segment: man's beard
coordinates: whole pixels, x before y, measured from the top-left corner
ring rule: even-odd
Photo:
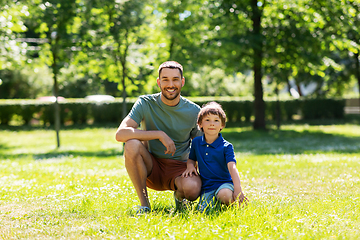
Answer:
[[[164,89],[163,91],[162,89],[162,94],[167,100],[171,101],[177,98],[181,92],[182,91],[179,91],[177,92],[178,89],[176,89],[174,95],[168,95],[169,93]]]

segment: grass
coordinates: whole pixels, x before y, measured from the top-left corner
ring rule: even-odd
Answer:
[[[134,206],[138,205],[138,200],[126,172],[122,155],[122,145],[113,140],[116,127],[66,128],[60,132],[62,148],[56,150],[55,133],[49,129],[14,127],[0,129],[0,239],[188,239],[192,238],[211,239],[360,239],[360,209],[360,125],[356,123],[340,123],[335,125],[330,123],[317,125],[303,124],[293,124],[283,125],[281,130],[252,131],[250,127],[229,126],[223,130],[223,136],[234,144],[243,188],[251,203],[245,208],[223,208],[215,210],[206,215],[193,210],[181,212],[175,211],[172,193],[168,191],[163,192],[149,191],[153,210],[150,214],[138,217],[134,215]]]

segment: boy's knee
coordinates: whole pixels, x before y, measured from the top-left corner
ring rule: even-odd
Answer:
[[[229,204],[233,202],[233,191],[229,189],[225,188],[221,189],[218,193],[217,196],[216,196],[219,201],[226,204]]]

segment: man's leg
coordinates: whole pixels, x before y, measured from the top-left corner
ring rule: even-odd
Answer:
[[[175,184],[177,188],[176,192],[175,193],[175,197],[180,200],[184,199],[185,198],[191,201],[194,201],[199,197],[201,189],[201,180],[199,176],[194,176],[183,178],[185,177],[180,176],[176,178],[175,179]]]
[[[141,141],[133,139],[129,140],[125,143],[124,150],[125,166],[129,176],[134,186],[140,201],[141,206],[146,206],[150,208],[150,205],[146,186],[146,182],[147,176],[151,173],[153,165],[151,155]]]

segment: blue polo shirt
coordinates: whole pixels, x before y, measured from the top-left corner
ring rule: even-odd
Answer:
[[[234,152],[233,145],[222,137],[221,133],[219,133],[219,137],[211,144],[208,144],[205,140],[204,136],[200,136],[193,139],[192,143],[189,157],[190,159],[198,162],[198,166],[200,175],[202,182],[202,193],[211,191],[216,189],[225,183],[232,183],[231,175],[229,173],[227,164],[232,161],[236,163],[236,160]]]

